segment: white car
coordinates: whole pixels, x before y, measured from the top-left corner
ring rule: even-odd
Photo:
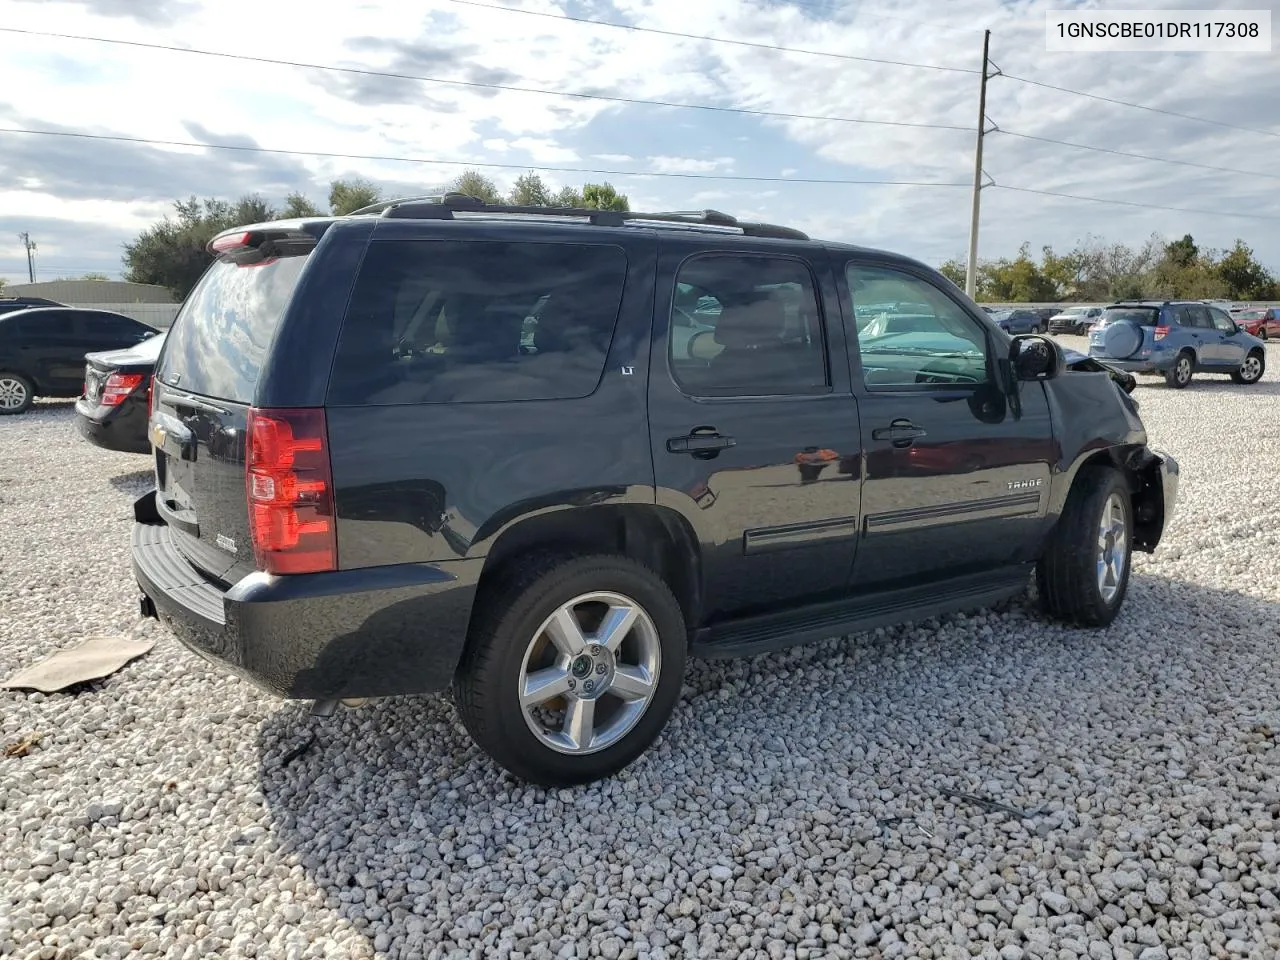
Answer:
[[[1052,316],[1048,322],[1048,329],[1050,333],[1060,333],[1083,334],[1102,316],[1103,308],[1099,306],[1083,305],[1076,305],[1067,308]]]

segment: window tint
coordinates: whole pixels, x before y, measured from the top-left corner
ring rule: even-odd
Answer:
[[[1210,316],[1208,308],[1204,306],[1188,306],[1186,309],[1190,319],[1190,325],[1194,327],[1208,329],[1213,327],[1213,322]]]
[[[373,242],[359,275],[339,342],[328,402],[339,405],[501,401],[580,398],[590,395],[599,383],[610,346],[626,278],[627,260],[622,248],[599,244],[413,240]]]
[[[985,331],[959,305],[933,284],[902,271],[883,267],[851,263],[845,269],[852,300],[864,381],[870,389],[923,384],[974,384],[988,382]]]
[[[1209,310],[1210,316],[1214,326],[1217,330],[1228,333],[1233,333],[1235,330],[1235,324],[1231,317],[1226,312],[1219,309],[1210,307]]]
[[[1160,311],[1158,307],[1140,306],[1131,307],[1108,307],[1102,315],[1103,325],[1118,322],[1128,322],[1151,327],[1157,326],[1160,318]]]
[[[268,345],[307,258],[287,257],[246,266],[219,260],[211,266],[188,297],[171,327],[159,379],[196,393],[240,403],[250,403]]]
[[[68,340],[74,335],[76,327],[73,311],[58,310],[58,311],[44,311],[23,317],[21,321],[23,335],[35,339],[53,341]]]
[[[681,266],[672,305],[668,349],[671,374],[684,393],[696,396],[769,396],[826,392],[828,382],[823,329],[814,281],[807,265],[796,259],[746,255],[709,254],[692,257]]]

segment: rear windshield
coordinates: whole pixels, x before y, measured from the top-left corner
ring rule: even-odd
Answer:
[[[1157,326],[1159,317],[1159,309],[1155,307],[1137,307],[1110,307],[1104,311],[1102,319],[1104,324],[1124,321],[1136,323],[1142,326]]]
[[[250,404],[265,352],[307,258],[297,255],[255,264],[240,265],[220,260],[211,266],[188,297],[170,331],[159,378],[165,382],[201,395]]]

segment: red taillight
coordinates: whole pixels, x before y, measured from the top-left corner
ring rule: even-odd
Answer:
[[[1158,341],[1161,340],[1168,335],[1170,328],[1167,326],[1156,326],[1154,329],[1154,340]]]
[[[103,406],[116,406],[129,396],[144,380],[144,376],[140,374],[128,374],[112,373],[104,383],[98,402]]]
[[[246,482],[251,536],[257,568],[272,574],[286,574],[331,571],[337,569],[337,555],[333,489],[327,445],[327,427],[323,408],[259,410],[249,410],[246,433]]]

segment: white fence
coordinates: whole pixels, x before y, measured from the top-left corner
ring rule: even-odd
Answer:
[[[180,304],[132,303],[80,303],[75,306],[90,309],[101,309],[131,317],[156,328],[165,329],[171,325],[179,309]]]

